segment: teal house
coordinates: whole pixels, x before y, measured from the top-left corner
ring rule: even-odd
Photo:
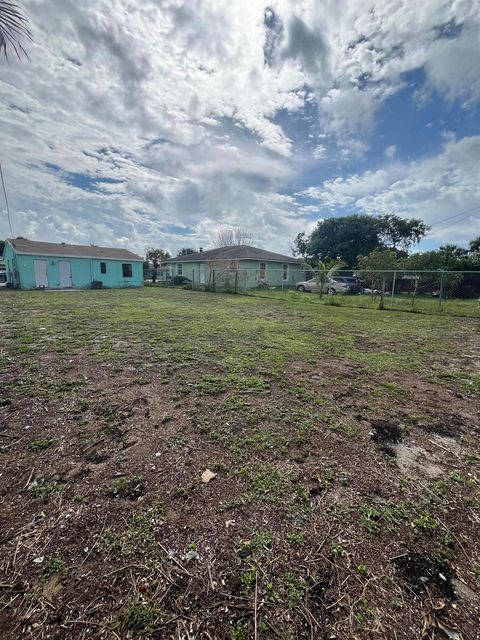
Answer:
[[[264,287],[294,287],[297,282],[305,279],[306,268],[302,260],[247,245],[231,246],[177,256],[167,261],[170,267],[171,278],[177,283],[187,282],[199,287],[211,288],[238,289],[243,290]]]
[[[3,255],[6,271],[6,285],[16,289],[74,289],[139,287],[143,285],[143,259],[126,249],[101,247],[94,245],[78,245],[33,241],[21,238],[6,240]]]

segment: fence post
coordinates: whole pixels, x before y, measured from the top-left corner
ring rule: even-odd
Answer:
[[[212,291],[214,292],[216,291],[215,280],[215,268],[213,268],[212,273]]]
[[[234,293],[237,294],[238,292],[238,267],[235,271],[235,278]]]
[[[439,301],[439,308],[441,311],[442,306],[443,296],[444,274],[444,270],[442,268],[440,276],[440,282]]]
[[[194,289],[195,273],[194,268],[192,268],[192,292]]]
[[[394,296],[396,281],[396,273],[397,275],[396,269],[393,274],[392,290],[391,295],[391,307],[389,308],[393,309],[394,301]]]

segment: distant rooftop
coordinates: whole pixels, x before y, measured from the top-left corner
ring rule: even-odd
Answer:
[[[7,240],[12,246],[17,254],[22,255],[56,256],[63,257],[71,257],[101,259],[103,258],[108,259],[136,261],[143,261],[143,258],[133,253],[126,249],[118,248],[110,248],[93,245],[77,245],[62,243],[55,243],[29,240],[21,238]]]
[[[236,260],[246,260],[250,259],[257,260],[301,264],[302,260],[269,251],[248,245],[239,245],[235,246],[228,246],[205,251],[182,255],[170,259],[168,262],[194,262],[213,261]]]

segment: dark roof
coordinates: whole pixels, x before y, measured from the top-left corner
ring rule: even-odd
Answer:
[[[94,245],[77,245],[36,241],[18,238],[19,239],[7,239],[12,246],[17,254],[24,255],[56,256],[63,257],[73,257],[84,258],[125,260],[134,261],[142,261],[144,259],[126,249],[101,247]]]
[[[211,261],[234,260],[244,260],[248,259],[289,263],[303,263],[298,259],[247,245],[239,245],[237,246],[230,246],[199,252],[178,256],[170,259],[168,262],[196,262]]]

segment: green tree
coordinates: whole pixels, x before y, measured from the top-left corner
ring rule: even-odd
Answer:
[[[151,247],[146,249],[146,261],[153,267],[152,278],[152,282],[155,283],[157,278],[157,270],[161,265],[161,264],[167,260],[171,257],[169,252],[160,249]]]
[[[480,252],[480,236],[479,236],[469,242],[469,251],[472,252]]]
[[[293,244],[294,253],[303,257],[312,265],[316,265],[320,259],[324,262],[332,260],[341,260],[350,268],[356,266],[358,255],[369,255],[373,250],[385,248],[392,249],[405,255],[409,248],[423,237],[428,230],[428,226],[419,219],[405,219],[392,213],[383,216],[361,215],[356,214],[342,217],[327,218],[318,222],[316,227],[308,237],[304,232],[297,235]]]
[[[5,244],[5,242],[4,240],[0,240],[0,258],[3,254]]]
[[[403,218],[394,214],[387,214],[380,217],[380,240],[384,247],[399,251],[408,252],[411,246],[419,242],[431,228],[421,220],[414,218]]]
[[[306,246],[306,254],[312,265],[317,264],[319,260],[326,262],[333,260],[342,260],[348,267],[352,267],[356,264],[358,255],[368,254],[380,245],[380,235],[381,227],[379,218],[367,215],[351,215],[337,218],[328,218],[319,222],[309,237],[305,238]]]
[[[0,55],[2,52],[7,59],[10,51],[20,59],[22,55],[28,56],[23,46],[22,41],[31,40],[32,36],[28,25],[28,21],[26,17],[18,4],[15,0],[0,0]]]
[[[195,249],[194,249],[190,247],[183,247],[178,251],[177,256],[181,256],[191,254],[196,253]]]
[[[380,297],[379,309],[384,310],[384,299],[387,285],[391,285],[393,278],[393,272],[399,268],[399,259],[396,251],[392,249],[376,249],[367,256],[358,256],[358,263],[363,277],[372,284],[372,290],[376,289],[380,290]]]
[[[292,251],[294,256],[299,256],[307,260],[308,254],[309,246],[309,238],[307,237],[305,232],[301,232],[295,237],[292,247]]]
[[[333,276],[335,272],[343,266],[345,266],[343,262],[332,261],[328,264],[326,264],[320,260],[319,260],[315,274],[316,284],[318,292],[320,298],[322,298],[324,290],[325,290],[328,283]]]

